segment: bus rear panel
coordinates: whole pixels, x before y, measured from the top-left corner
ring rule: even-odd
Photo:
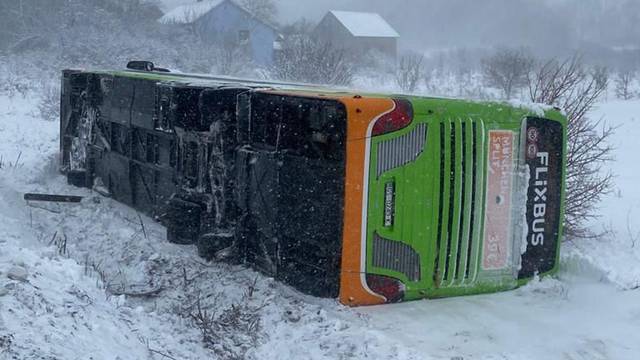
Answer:
[[[367,222],[363,236],[363,251],[366,255],[361,282],[363,288],[378,298],[365,297],[364,301],[344,293],[343,302],[365,304],[490,292],[514,288],[534,276],[551,273],[556,270],[562,223],[565,140],[565,120],[556,110],[549,110],[545,114],[500,104],[483,104],[453,100],[414,99],[410,100],[413,119],[409,125],[385,134],[372,134],[367,139],[370,159],[364,182],[368,182],[368,191],[363,202],[363,218]]]

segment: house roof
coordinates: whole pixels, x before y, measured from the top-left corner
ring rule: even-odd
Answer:
[[[399,38],[400,36],[396,30],[392,26],[388,24],[386,20],[376,13],[357,12],[345,11],[331,11],[330,13],[355,37],[376,37]]]
[[[246,9],[235,0],[204,0],[202,1],[194,2],[178,6],[167,12],[158,21],[164,24],[189,24],[194,22],[218,6],[225,2],[230,2],[243,11],[255,19],[276,31],[279,31],[277,26],[254,15]]]
[[[159,19],[160,22],[166,24],[187,24],[192,23],[226,0],[206,0],[204,1],[191,3],[175,7]]]

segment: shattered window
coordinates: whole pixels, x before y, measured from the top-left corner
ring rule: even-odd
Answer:
[[[169,163],[170,167],[175,168],[177,164],[177,160],[178,154],[177,155],[178,148],[177,150],[176,142],[173,140],[170,141],[169,152]]]
[[[111,130],[111,140],[112,150],[122,155],[129,156],[130,140],[129,132],[127,128],[121,125],[116,123],[112,123]]]
[[[188,142],[186,148],[185,159],[185,163],[184,168],[186,177],[192,179],[197,179],[198,175],[198,144],[195,142]]]
[[[146,142],[146,160],[148,163],[159,164],[160,162],[158,141],[157,137],[147,133]]]
[[[339,102],[331,101],[259,94],[255,94],[251,115],[251,141],[254,146],[271,150],[287,152],[306,157],[333,160],[339,160],[343,159],[346,130],[346,113],[343,106]]]
[[[161,129],[166,130],[171,129],[171,125],[169,120],[169,116],[171,105],[171,100],[169,94],[167,94],[168,90],[163,90],[165,89],[161,88],[157,91],[159,92],[158,99],[158,114],[156,120],[155,129]]]
[[[133,144],[133,160],[144,161],[146,160],[147,145],[145,141],[145,136],[144,132],[138,129],[133,128],[132,132]]]

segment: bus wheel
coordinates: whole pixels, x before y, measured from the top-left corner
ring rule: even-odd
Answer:
[[[202,207],[200,204],[176,198],[172,198],[169,202],[164,221],[167,228],[167,240],[172,243],[185,245],[194,244],[196,241],[200,232],[201,225]]]
[[[67,172],[67,183],[70,185],[83,188],[87,188],[91,189],[93,186],[93,179],[87,171],[83,170],[71,170]]]
[[[232,232],[221,232],[217,233],[205,234],[200,236],[197,242],[197,247],[199,256],[207,260],[219,259],[220,260],[230,258],[233,254],[233,247],[235,238],[235,234]]]

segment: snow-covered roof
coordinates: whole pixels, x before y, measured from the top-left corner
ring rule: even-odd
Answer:
[[[396,38],[400,37],[396,30],[388,24],[386,20],[376,13],[355,12],[347,11],[330,11],[334,16],[355,37],[387,37]]]
[[[176,7],[168,12],[158,20],[164,24],[188,24],[195,21],[226,0],[204,0],[204,1],[181,5]]]
[[[196,2],[193,0],[143,0],[144,2],[157,5],[163,13],[164,14],[168,12],[181,5],[185,5],[186,4]]]
[[[164,24],[189,24],[194,22],[209,12],[223,3],[228,2],[234,5],[239,9],[243,11],[256,20],[271,28],[277,32],[278,28],[276,25],[266,20],[256,16],[236,1],[234,0],[204,0],[202,1],[194,2],[180,5],[165,13],[158,21]]]

